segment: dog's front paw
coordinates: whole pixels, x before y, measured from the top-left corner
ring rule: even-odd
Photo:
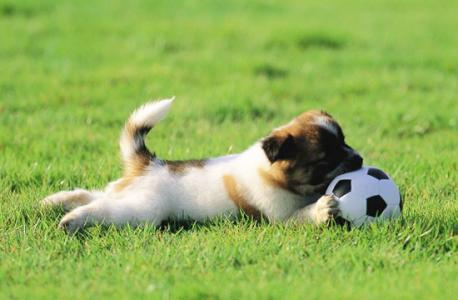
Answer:
[[[332,195],[323,195],[315,204],[314,212],[315,224],[321,224],[328,223],[332,220],[336,219],[340,214],[339,203],[336,198]]]
[[[66,214],[61,220],[59,224],[59,228],[63,229],[68,232],[71,233],[77,232],[79,230],[85,227],[88,221],[88,215],[85,210],[86,209],[76,209]]]

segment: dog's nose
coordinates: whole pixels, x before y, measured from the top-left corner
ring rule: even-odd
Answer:
[[[357,153],[353,153],[349,158],[347,162],[348,166],[351,170],[351,171],[356,170],[362,167],[363,162],[363,158]]]

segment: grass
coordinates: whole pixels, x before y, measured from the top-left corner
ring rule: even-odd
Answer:
[[[313,1],[128,1],[24,1],[0,0],[0,225],[0,299],[63,298],[83,299],[106,298],[233,298],[292,299],[339,298],[452,299],[458,292],[458,196],[458,102],[457,1],[412,0],[402,1],[334,1],[326,4]],[[207,157],[240,151],[268,132],[306,109],[321,108],[331,112],[343,125],[349,143],[364,155],[366,164],[379,166],[392,175],[405,195],[405,212],[401,220],[349,231],[340,228],[288,227],[242,220],[234,223],[223,220],[181,228],[93,228],[78,236],[68,236],[56,228],[61,213],[40,210],[37,200],[54,191],[77,187],[97,188],[120,175],[117,141],[122,124],[132,109],[149,99],[173,96],[178,96],[170,116],[148,136],[148,144],[162,157],[176,159]]]

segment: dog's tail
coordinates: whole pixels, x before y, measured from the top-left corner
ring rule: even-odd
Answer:
[[[154,126],[156,124],[164,118],[172,103],[174,98],[158,101],[150,102],[142,106],[133,112],[123,128],[120,140],[120,144],[121,152],[124,164],[124,172],[128,174],[132,174],[140,173],[145,167],[149,165],[150,161],[155,158],[155,154],[151,153],[146,147],[144,139],[146,135]]]

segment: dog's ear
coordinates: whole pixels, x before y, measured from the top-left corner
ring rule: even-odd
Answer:
[[[262,147],[267,157],[271,163],[280,160],[286,160],[295,158],[297,153],[297,143],[292,135],[288,134],[286,137],[272,136],[265,138],[262,142]]]

